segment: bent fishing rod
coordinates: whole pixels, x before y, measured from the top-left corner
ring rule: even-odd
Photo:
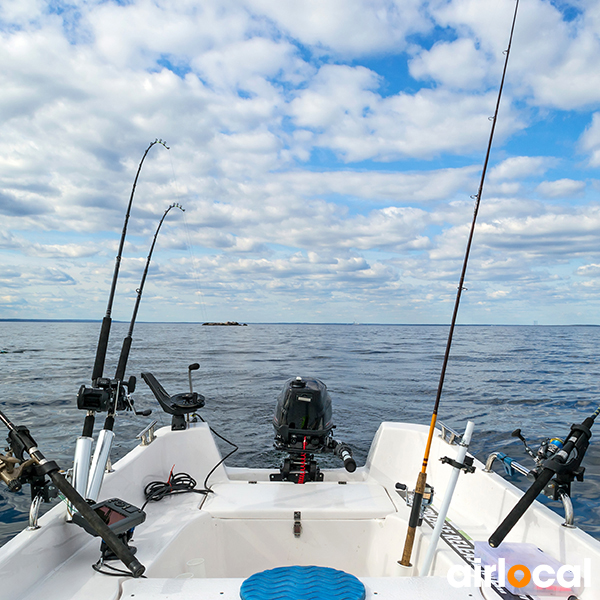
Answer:
[[[519,0],[516,1],[508,44],[505,54],[505,60],[494,114],[491,118],[492,124],[478,190],[474,197],[475,201],[474,211],[465,253],[446,346],[434,407],[432,414],[426,446],[421,469],[417,479],[402,558],[399,562],[402,566],[411,567],[410,561],[417,527],[421,517],[421,509],[427,477],[427,468],[443,387],[459,307],[469,258],[477,218],[493,141],[511,48],[519,4]]]
[[[133,184],[127,209],[115,264],[107,308],[105,317],[103,318],[94,365],[92,376],[93,383],[104,375],[103,374],[112,319],[111,318],[112,309],[122,256],[131,209],[138,180],[144,162],[150,150],[154,145],[159,144],[168,149],[170,149],[162,139],[156,139],[147,147],[139,164],[138,169]]]
[[[111,398],[103,428],[100,432],[92,461],[86,493],[86,500],[96,501],[99,494],[115,434],[113,430],[115,417],[117,410],[133,410],[137,414],[148,415],[149,411],[136,412],[129,397],[135,387],[135,378],[131,377],[127,385],[127,395],[123,386],[124,377],[132,342],[132,336],[147,276],[156,242],[163,223],[168,213],[175,207],[185,213],[184,207],[177,203],[173,203],[165,211],[156,229],[147,258],[140,284],[136,291],[137,295],[135,304],[127,335],[124,339],[114,380],[115,392]]]
[[[77,399],[78,408],[87,411],[84,421],[82,435],[77,439],[76,444],[73,473],[73,485],[81,495],[85,495],[89,472],[89,468],[93,442],[92,438],[96,412],[106,410],[110,395],[110,381],[103,378],[104,369],[112,320],[111,315],[130,214],[138,180],[146,157],[153,146],[159,144],[168,150],[169,148],[162,139],[155,139],[146,149],[140,161],[132,187],[126,212],[113,274],[106,312],[102,322],[92,375],[92,387],[81,386]]]

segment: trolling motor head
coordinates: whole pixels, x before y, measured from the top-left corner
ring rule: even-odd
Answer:
[[[323,476],[314,458],[314,453],[331,452],[343,460],[347,471],[352,472],[356,470],[356,465],[349,447],[345,444],[334,440],[332,436],[333,425],[331,398],[324,383],[316,378],[297,377],[287,381],[278,397],[273,423],[275,434],[274,446],[279,450],[289,452],[290,456],[285,459],[279,473],[270,474],[271,481],[291,481],[302,484],[306,481],[323,481]]]

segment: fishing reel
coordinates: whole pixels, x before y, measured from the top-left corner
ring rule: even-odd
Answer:
[[[342,460],[347,471],[354,472],[357,468],[350,448],[347,444],[333,440],[332,402],[326,386],[322,381],[316,379],[298,377],[287,381],[278,397],[273,423],[275,431],[274,447],[278,450],[288,452],[290,456],[285,459],[279,473],[270,474],[271,481],[291,481],[295,483],[303,483],[307,481],[323,481],[323,476],[314,458],[314,454],[331,452]]]
[[[125,382],[116,379],[112,379],[101,377],[95,380],[93,386],[89,387],[82,385],[78,391],[77,400],[77,407],[81,410],[100,412],[125,411],[132,411],[137,415],[146,416],[150,415],[152,411],[148,409],[141,411],[135,410],[132,395],[136,388],[137,378],[132,376]]]
[[[544,495],[553,500],[562,500],[563,495],[571,496],[571,484],[574,480],[583,481],[585,469],[581,464],[587,445],[585,449],[576,447],[571,453],[566,463],[557,470],[555,475],[546,486],[543,491]],[[534,481],[545,467],[563,448],[564,440],[556,437],[543,439],[535,453],[531,448],[522,434],[521,429],[517,429],[510,435],[521,440],[527,453],[534,461],[536,466],[526,474],[527,478]]]
[[[39,496],[44,502],[48,502],[57,497],[58,491],[51,481],[47,480],[45,474],[32,458],[25,459],[24,454],[27,449],[22,439],[30,441],[32,446],[37,446],[27,428],[23,426],[17,426],[16,432],[10,431],[7,439],[8,445],[5,449],[5,454],[0,454],[0,479],[6,484],[9,491],[14,492],[19,492],[23,485],[30,484],[32,500]]]
[[[419,510],[417,526],[421,526],[423,521],[425,510],[432,504],[434,496],[434,488],[430,484],[426,483],[423,493]],[[407,485],[403,483],[398,482],[394,485],[396,490],[406,503],[407,506],[412,508],[414,501],[416,490],[409,490]]]

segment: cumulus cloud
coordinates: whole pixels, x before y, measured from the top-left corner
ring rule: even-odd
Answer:
[[[589,154],[589,162],[591,166],[596,167],[600,166],[600,113],[596,112],[593,113],[591,122],[581,137],[580,144],[582,149]]]
[[[7,1],[0,8],[0,133],[0,211],[2,215],[0,295],[12,298],[0,306],[13,311],[19,297],[28,316],[99,317],[104,302],[98,289],[109,285],[126,206],[139,161],[151,139],[165,138],[172,150],[157,146],[148,155],[137,184],[120,281],[125,294],[134,294],[155,227],[167,204],[181,201],[187,212],[166,222],[158,241],[147,289],[152,316],[195,319],[199,281],[216,309],[249,305],[256,320],[275,320],[299,303],[309,321],[311,300],[334,321],[341,310],[378,305],[383,310],[419,310],[423,320],[444,318],[435,306],[450,299],[464,247],[488,136],[514,2],[390,0],[300,0],[292,5],[262,0],[73,2],[54,11],[38,0]],[[600,161],[600,119],[591,112],[598,100],[597,42],[598,7],[581,5],[574,19],[546,0],[532,0],[521,7],[470,271],[483,282],[471,303],[516,302],[523,290],[552,295],[555,283],[577,275],[582,286],[597,262],[598,209],[584,193]],[[519,292],[504,282],[520,281]]]
[[[545,181],[539,184],[537,188],[538,193],[547,198],[570,197],[578,195],[582,193],[586,186],[585,182],[565,178],[554,181]]]
[[[516,156],[504,160],[490,171],[490,179],[494,180],[503,180],[522,179],[536,175],[543,175],[550,166],[552,161],[546,157],[522,156]]]
[[[484,57],[478,51],[472,39],[459,39],[452,42],[438,42],[429,50],[421,51],[409,64],[409,69],[412,76],[416,79],[431,79],[446,86],[463,89],[475,89],[481,86],[482,81],[488,74],[488,64]]]
[[[592,263],[592,264],[585,265],[578,268],[576,272],[577,276],[586,277],[596,278],[600,277],[600,264],[596,264]]]

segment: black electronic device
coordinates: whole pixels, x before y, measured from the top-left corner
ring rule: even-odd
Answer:
[[[123,534],[134,528],[145,521],[146,516],[145,512],[135,506],[117,498],[114,498],[91,505],[92,509],[113,532],[117,535]],[[77,511],[73,516],[73,522],[81,527],[94,536],[99,535]]]

